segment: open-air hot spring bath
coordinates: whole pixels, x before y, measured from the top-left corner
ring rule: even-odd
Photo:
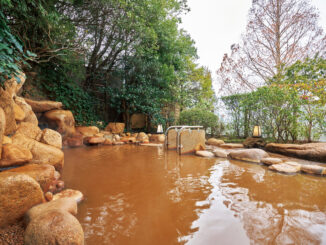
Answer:
[[[65,166],[63,176],[66,187],[80,190],[86,198],[79,206],[77,217],[84,229],[86,245],[99,244],[317,244],[326,243],[326,178],[304,174],[287,175],[269,171],[267,167],[252,163],[216,158],[202,158],[191,155],[180,156],[174,151],[167,151],[162,147],[123,145],[65,149]]]

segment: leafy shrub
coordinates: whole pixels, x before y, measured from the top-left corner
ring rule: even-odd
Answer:
[[[211,134],[214,135],[220,134],[220,125],[218,116],[216,115],[212,112],[198,108],[194,108],[186,110],[185,110],[180,113],[179,124],[181,125],[198,126],[202,126],[207,129],[210,128],[211,130]]]

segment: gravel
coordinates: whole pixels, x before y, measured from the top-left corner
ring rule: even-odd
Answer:
[[[24,243],[24,228],[23,223],[22,221],[15,224],[8,226],[4,228],[0,228],[0,245],[23,245]]]

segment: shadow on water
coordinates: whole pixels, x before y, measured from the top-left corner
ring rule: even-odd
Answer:
[[[293,243],[310,244],[318,244],[325,240],[326,204],[326,179],[304,175],[290,176],[274,173],[261,166],[242,162],[227,161],[222,159],[208,159],[192,156],[179,156],[173,151],[165,152],[163,148],[128,145],[124,146],[111,146],[65,149],[65,167],[63,176],[66,187],[81,190],[87,198],[79,207],[78,217],[84,229],[87,244],[216,244],[272,244],[276,243],[283,244]]]

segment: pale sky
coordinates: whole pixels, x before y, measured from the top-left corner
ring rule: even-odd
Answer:
[[[208,67],[211,71],[214,78],[217,68],[218,70],[224,54],[229,52],[232,44],[239,42],[241,33],[245,32],[248,11],[253,0],[188,0],[188,4],[191,9],[189,13],[182,18],[182,23],[181,27],[187,31],[195,41],[199,57],[199,64]],[[313,5],[319,9],[321,21],[319,22],[326,32],[326,0],[311,0],[312,5]]]

